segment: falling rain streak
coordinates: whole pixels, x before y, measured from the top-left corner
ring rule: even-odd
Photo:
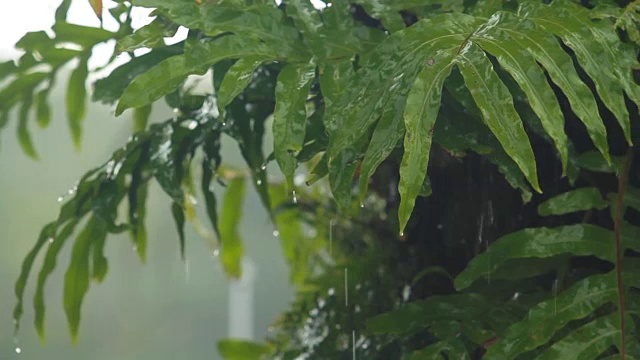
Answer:
[[[345,297],[345,306],[348,306],[348,268],[345,268],[344,273],[344,279]]]
[[[352,333],[352,359],[355,360],[356,358],[356,343],[355,334],[355,330],[353,330]]]

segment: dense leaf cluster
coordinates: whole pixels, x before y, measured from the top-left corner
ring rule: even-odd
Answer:
[[[57,254],[79,224],[88,219],[77,236],[65,281],[65,308],[73,336],[77,334],[82,300],[92,278],[100,282],[108,268],[103,253],[107,233],[129,231],[143,261],[145,254],[144,210],[148,181],[155,179],[172,200],[172,211],[184,250],[184,225],[187,220],[212,244],[229,276],[239,276],[243,250],[237,227],[245,178],[250,179],[277,226],[293,280],[302,290],[294,307],[279,323],[280,333],[266,345],[222,342],[219,350],[229,358],[272,353],[282,357],[338,358],[356,350],[369,358],[470,358],[484,355],[492,359],[640,357],[638,338],[638,228],[633,225],[639,210],[637,169],[633,166],[631,149],[623,159],[616,157],[638,140],[640,93],[637,77],[640,21],[637,1],[621,3],[603,0],[592,3],[482,0],[476,1],[402,0],[325,1],[325,8],[316,10],[308,0],[288,0],[279,5],[269,0],[133,0],[108,10],[121,26],[118,32],[80,27],[64,21],[70,0],[60,5],[52,32],[28,33],[17,45],[26,52],[20,60],[0,64],[0,108],[3,120],[18,106],[18,136],[27,155],[38,156],[27,132],[33,104],[38,125],[49,124],[48,92],[60,67],[76,58],[79,62],[68,83],[67,110],[73,140],[79,143],[86,98],[87,64],[93,45],[115,39],[115,53],[130,53],[131,59],[94,84],[93,100],[116,104],[116,115],[133,108],[136,130],[129,142],[106,163],[83,176],[55,222],[48,224],[25,261],[17,286],[16,321],[22,314],[24,288],[37,252],[47,250],[35,294],[36,328],[44,333],[43,285],[56,265]],[[494,245],[482,240],[485,215],[493,225],[494,177],[516,189],[529,208],[513,203],[504,208],[523,208],[514,223],[496,230]],[[249,168],[246,173],[221,166],[220,135],[227,134],[236,141]],[[336,286],[343,273],[360,286],[358,308],[349,313],[336,313],[337,299],[348,294]],[[454,191],[459,173],[484,178],[477,206]],[[155,21],[133,32],[128,15],[133,6],[154,8]],[[147,125],[152,104],[163,98],[175,111],[174,119]],[[187,79],[193,75],[213,77],[213,92],[205,95],[190,94]],[[478,244],[465,233],[465,207],[480,210]],[[265,165],[275,159],[285,178],[284,184],[269,184]],[[203,196],[212,231],[197,220],[193,198]],[[181,25],[190,31],[185,40],[169,47],[165,42]],[[434,222],[433,203],[446,192],[442,223]],[[263,154],[263,137],[269,125],[273,134],[273,155]],[[220,215],[212,186],[228,187]],[[441,285],[411,289],[422,278],[435,276]],[[305,187],[293,180],[300,168],[309,169]],[[461,169],[460,164],[481,164],[481,172]],[[444,227],[440,240],[420,243]],[[121,202],[129,204],[124,220],[117,211]],[[318,230],[311,236],[302,231],[308,225]],[[135,56],[134,50],[150,49],[145,55]],[[423,260],[406,260],[430,252]],[[581,222],[573,213],[586,212]],[[512,195],[505,186],[495,188]]]

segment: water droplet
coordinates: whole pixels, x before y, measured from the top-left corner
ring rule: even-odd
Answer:
[[[136,252],[137,252],[138,248],[135,244],[132,248],[133,251]]]
[[[62,201],[63,203],[64,197],[60,196],[57,198],[57,202],[61,203]]]
[[[328,288],[328,295],[331,296],[335,295],[335,290],[334,288],[330,288],[329,290]]]
[[[279,237],[280,234],[278,230],[274,230],[273,232],[273,236],[275,237]]]
[[[262,171],[265,171],[267,167],[266,163],[264,164],[262,164],[260,168]]]
[[[519,292],[515,292],[511,300],[515,301],[518,300],[518,299],[520,295],[520,293]]]
[[[355,308],[355,313],[360,313],[361,311],[361,309],[359,305],[356,305]]]
[[[314,317],[318,315],[319,311],[317,308],[313,308],[315,309],[312,309],[309,313],[310,316]]]
[[[404,232],[402,231],[399,233],[400,237],[404,237]]]
[[[326,301],[322,298],[318,298],[317,303],[318,301],[318,306],[319,308],[323,308],[326,304]]]
[[[215,249],[214,251],[213,249],[213,255],[214,257],[218,257],[220,253],[219,249]]]
[[[22,351],[20,347],[16,347],[15,350],[16,354],[21,354],[21,350]]]
[[[305,175],[303,174],[297,174],[294,178],[294,185],[297,186],[302,186],[305,182]]]
[[[439,223],[441,224],[439,224],[436,226],[438,230],[442,230],[443,228],[443,224]]]
[[[46,240],[50,243],[53,243],[54,242],[54,238],[52,237],[50,237]]]
[[[364,203],[361,203],[360,206],[360,208],[364,208],[365,207]]]
[[[262,180],[258,179],[256,182],[256,183],[258,186],[262,185]]]
[[[292,195],[293,199],[292,199],[294,204],[297,204],[298,201],[296,192],[295,189],[292,193]]]

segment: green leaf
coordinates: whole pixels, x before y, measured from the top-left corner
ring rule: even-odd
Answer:
[[[312,4],[309,0],[291,0],[286,3],[286,12],[288,16],[292,18],[294,23],[303,36],[303,40],[314,55],[320,58],[324,57],[326,52],[325,47],[324,34],[324,25],[319,12]]]
[[[190,74],[204,75],[206,72],[206,68],[203,64],[190,68],[185,65],[186,57],[183,55],[176,55],[163,60],[142,74],[134,78],[124,91],[120,99],[116,108],[116,116],[120,115],[123,111],[129,108],[136,108],[148,105],[165,95],[170,93],[177,89]]]
[[[178,145],[173,139],[175,133],[172,124],[163,125],[158,134],[151,139],[149,152],[151,153],[150,162],[154,176],[162,188],[180,207],[184,198],[183,192],[181,186],[181,175],[178,170],[177,165],[180,161],[176,155]]]
[[[619,157],[611,157],[611,164],[607,163],[600,153],[593,151],[589,151],[583,153],[578,156],[577,161],[577,165],[581,168],[591,171],[598,172],[611,173],[615,173],[622,168],[623,158]]]
[[[284,67],[278,76],[276,87],[276,101],[273,124],[274,146],[274,152],[277,162],[285,176],[289,189],[293,189],[293,177],[296,165],[294,154],[301,150],[304,142],[307,118],[306,107],[306,101],[311,83],[315,76],[315,66],[309,65],[290,65]]]
[[[614,30],[603,22],[591,21],[588,12],[585,8],[570,3],[556,2],[551,5],[545,5],[541,3],[527,2],[521,4],[518,13],[532,19],[544,29],[560,37],[567,46],[573,50],[580,64],[584,70],[594,82],[597,91],[605,105],[616,117],[625,134],[626,139],[630,142],[630,128],[629,117],[624,98],[624,91],[635,103],[640,105],[640,91],[629,70],[631,62],[636,63],[633,59],[632,51],[626,51]],[[598,141],[593,140],[601,151],[606,147],[598,145]],[[590,132],[594,130],[586,124]],[[598,116],[596,111],[592,116]],[[607,159],[608,154],[603,153]]]
[[[8,111],[26,95],[31,93],[35,87],[50,76],[50,72],[31,72],[31,73],[24,75],[18,77],[0,91],[0,108],[5,111]]]
[[[593,209],[601,210],[608,206],[608,202],[603,199],[600,192],[597,188],[579,188],[563,193],[545,201],[538,206],[538,213],[540,216],[561,215],[579,211],[585,211]]]
[[[303,250],[304,245],[302,241],[305,237],[300,219],[300,215],[295,207],[286,207],[286,205],[291,203],[291,199],[288,195],[284,186],[278,185],[271,185],[269,188],[269,194],[272,201],[274,214],[273,218],[282,252],[289,266],[290,279],[293,284],[302,285],[309,275],[308,261],[303,255],[307,253]]]
[[[49,94],[49,88],[39,91],[35,98],[36,106],[36,121],[38,125],[42,128],[44,128],[48,126],[50,122],[51,118],[51,109],[47,98]]]
[[[56,41],[61,42],[69,42],[77,44],[87,49],[98,43],[106,41],[116,37],[116,33],[100,28],[80,25],[63,22],[57,22],[53,25],[52,29],[56,35]]]
[[[66,100],[66,105],[69,127],[71,131],[72,138],[76,148],[80,147],[82,131],[82,123],[86,115],[86,99],[87,93],[85,84],[88,74],[88,69],[87,65],[90,53],[88,53],[81,57],[77,68],[71,73],[67,87]]]
[[[497,342],[491,346],[485,356],[497,359],[513,359],[524,353],[535,349],[551,340],[555,333],[572,321],[582,319],[590,315],[606,303],[617,301],[617,291],[615,271],[607,274],[591,276],[578,282],[562,293],[555,295],[550,299],[542,302],[530,309],[527,315],[520,321],[510,326],[504,335],[498,338]]]
[[[452,67],[452,57],[441,56],[435,57],[427,62],[427,66],[419,74],[408,96],[404,116],[406,131],[404,138],[404,153],[400,167],[400,179],[398,187],[401,198],[398,213],[400,224],[400,232],[402,233],[411,215],[415,202],[416,197],[420,194],[426,175],[435,122],[441,103],[442,89],[445,78],[450,74]]]
[[[130,52],[139,48],[157,48],[165,46],[164,38],[173,37],[176,33],[179,26],[169,21],[165,17],[157,16],[151,23],[140,28],[133,33],[118,40],[116,44],[116,48],[119,53],[124,52]]]
[[[171,209],[173,218],[178,232],[178,236],[181,259],[182,258],[184,262],[186,258],[185,253],[185,235],[184,230],[185,218],[184,209],[180,203],[173,202]]]
[[[614,314],[600,317],[593,321],[577,329],[553,345],[537,358],[543,360],[564,359],[570,360],[587,359],[595,359],[613,344],[616,344],[620,336],[619,323],[619,317],[615,312]]]
[[[37,278],[36,290],[34,296],[33,304],[35,313],[34,316],[34,321],[36,329],[41,340],[44,342],[44,330],[45,308],[44,296],[46,280],[56,267],[57,257],[65,242],[73,232],[79,220],[71,220],[53,237],[46,239],[49,244],[44,260],[43,264]],[[54,242],[50,242],[52,238]]]
[[[150,104],[139,108],[135,108],[133,114],[133,132],[143,131],[146,129],[152,110],[152,105]]]
[[[263,358],[263,356],[267,356],[271,354],[273,350],[269,345],[236,339],[225,339],[218,341],[217,348],[224,360],[259,360]]]
[[[92,246],[94,241],[103,241],[106,236],[106,223],[100,220],[96,217],[92,217],[84,228],[79,234],[73,246],[70,263],[65,275],[64,286],[64,308],[66,313],[71,335],[75,343],[77,337],[81,314],[81,305],[89,286],[90,277],[89,258]]]
[[[493,25],[497,23],[501,24],[520,21],[512,13],[499,13],[492,17],[489,23],[472,37],[483,49],[495,56],[500,64],[516,81],[527,97],[529,104],[539,118],[545,131],[553,140],[561,159],[563,172],[566,168],[568,159],[567,144],[567,137],[564,131],[564,118],[555,95],[542,71],[531,54],[529,49],[523,46],[517,41],[513,41],[508,32]]]
[[[217,103],[219,109],[223,109],[246,88],[253,79],[253,75],[255,71],[262,63],[269,59],[262,56],[249,56],[240,59],[229,68],[222,81],[218,92]]]
[[[220,150],[220,132],[212,132],[205,137],[205,142],[203,146],[205,157],[202,163],[202,176],[201,189],[204,195],[207,214],[214,230],[217,236],[219,234],[218,218],[217,207],[217,200],[215,195],[211,189],[212,185],[211,183],[215,172],[221,163]]]
[[[48,244],[55,235],[57,224],[55,221],[48,224],[43,227],[36,242],[24,258],[22,265],[20,274],[14,286],[14,291],[17,300],[13,312],[13,317],[15,324],[15,333],[18,333],[21,318],[23,313],[23,300],[26,284],[34,263],[36,257],[45,244]]]
[[[104,254],[104,250],[106,237],[106,231],[104,234],[93,239],[92,250],[92,256],[93,254],[92,263],[93,268],[92,275],[92,279],[98,282],[102,282],[106,276],[108,269],[108,260]]]
[[[95,82],[94,90],[92,100],[97,102],[98,101],[105,103],[113,103],[121,98],[124,91],[134,78],[148,70],[167,58],[183,53],[184,42],[173,45],[153,50],[147,54],[132,59],[127,63],[122,65],[113,70],[107,77],[100,79]]]
[[[442,354],[446,354],[447,358],[451,359],[453,358],[463,360],[467,360],[471,359],[463,343],[458,339],[453,338],[438,342],[418,351],[414,351],[404,358],[406,360],[440,360],[445,359]]]
[[[17,136],[21,147],[25,154],[34,159],[39,159],[39,156],[33,144],[28,128],[29,114],[31,107],[31,103],[29,99],[25,99],[28,100],[24,102],[20,105],[19,112],[19,121],[17,129]]]
[[[606,139],[606,130],[598,112],[598,108],[593,95],[590,90],[580,79],[570,57],[561,47],[555,37],[545,31],[537,24],[527,18],[517,20],[506,13],[503,18],[504,22],[499,23],[500,28],[510,35],[516,43],[530,52],[549,74],[554,83],[560,88],[568,99],[572,109],[586,127],[593,142],[603,155],[607,159],[609,155]]]
[[[240,278],[241,274],[241,263],[244,252],[244,249],[238,229],[240,221],[242,218],[242,205],[244,201],[245,191],[245,180],[240,176],[230,180],[225,194],[222,211],[220,215],[220,238],[222,247],[221,252],[221,260],[226,273],[233,278]]]
[[[512,233],[502,237],[495,242],[483,253],[472,259],[464,271],[458,275],[455,281],[455,288],[460,289],[467,288],[474,281],[480,277],[489,275],[508,259],[535,257],[549,257],[566,253],[570,253],[576,256],[594,256],[600,259],[614,262],[615,256],[614,236],[612,231],[593,225],[582,224],[564,226],[553,228],[529,228]]]
[[[536,191],[541,192],[538,182],[535,158],[521,120],[513,105],[513,101],[508,89],[501,81],[493,69],[492,65],[487,57],[478,46],[471,45],[461,51],[458,63],[466,84],[478,106],[482,111],[485,122],[497,138],[507,153],[516,163],[532,186]]]
[[[425,300],[415,301],[402,306],[398,309],[369,318],[366,323],[367,332],[371,334],[393,334],[397,335],[411,333],[443,323],[448,323],[452,321],[459,321],[463,323],[466,321],[479,320],[492,305],[478,294],[453,294],[444,296],[433,296]],[[461,330],[459,329],[450,329],[455,334]]]
[[[131,181],[127,193],[129,209],[128,208],[129,221],[131,226],[130,231],[130,235],[134,244],[135,249],[143,263],[146,262],[147,236],[145,227],[146,209],[146,205],[148,190],[148,183],[143,180],[144,162],[149,160],[149,146],[144,146],[141,151],[140,157],[131,172]]]

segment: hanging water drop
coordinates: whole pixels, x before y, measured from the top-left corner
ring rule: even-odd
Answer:
[[[49,237],[47,240],[50,244],[54,242],[54,238],[53,237]]]
[[[260,168],[262,171],[265,171],[267,167],[266,163],[263,163]]]
[[[214,249],[212,254],[213,254],[214,257],[218,257],[220,253],[219,249]]]
[[[273,236],[275,237],[279,237],[280,234],[278,230],[274,230],[273,232]]]
[[[60,196],[57,198],[57,202],[59,203],[63,202],[64,198],[65,197]]]
[[[15,350],[16,354],[21,354],[21,350],[22,351],[20,347],[16,347]]]
[[[409,285],[405,285],[402,292],[402,297],[404,302],[406,302],[408,301],[411,294],[411,288]]]
[[[262,180],[258,179],[256,182],[257,187],[258,186],[261,186],[262,184]]]
[[[360,203],[360,208],[364,208],[365,207],[364,203]]]

